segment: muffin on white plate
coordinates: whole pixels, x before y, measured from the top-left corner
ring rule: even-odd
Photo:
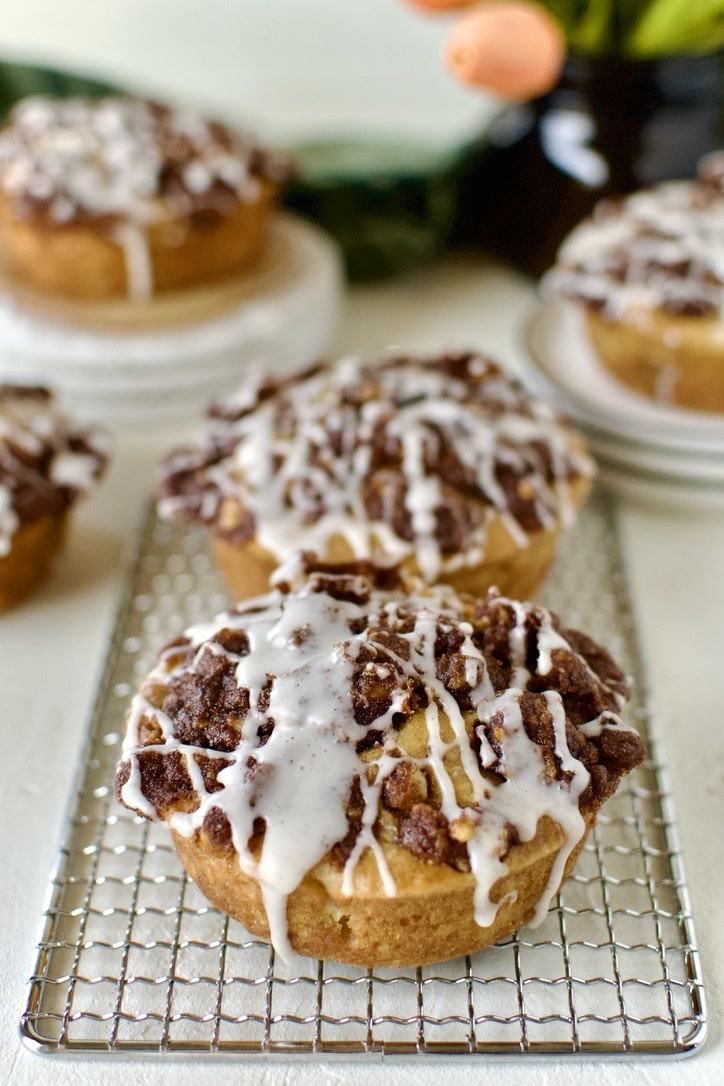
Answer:
[[[543,296],[567,301],[581,309],[592,344],[603,367],[622,384],[647,397],[666,404],[701,411],[724,412],[724,152],[715,152],[702,159],[695,180],[663,183],[620,199],[601,201],[591,217],[575,228],[560,248],[555,266],[542,278]]]

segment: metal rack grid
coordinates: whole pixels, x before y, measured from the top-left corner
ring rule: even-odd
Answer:
[[[208,905],[182,869],[165,830],[137,818],[114,802],[113,782],[129,695],[153,663],[158,647],[187,625],[221,610],[227,602],[200,533],[147,517],[122,601],[45,911],[41,938],[20,1031],[35,1051],[73,1053],[345,1056],[514,1054],[681,1055],[697,1050],[706,1032],[704,993],[667,779],[659,756],[613,511],[600,498],[588,505],[564,544],[542,601],[605,643],[635,678],[637,691],[629,716],[647,742],[650,757],[607,804],[574,871],[543,922],[473,956],[415,970],[365,969],[301,958],[286,964],[265,944]]]

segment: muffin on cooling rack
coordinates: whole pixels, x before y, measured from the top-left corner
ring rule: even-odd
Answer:
[[[73,424],[57,406],[50,391],[40,387],[0,384],[0,611],[18,603],[46,578],[63,543],[70,510],[77,500],[90,489],[103,472],[107,458],[106,441],[101,433]]]
[[[591,218],[576,227],[560,249],[556,264],[542,281],[545,296],[562,299],[581,307],[590,338],[602,365],[620,382],[639,393],[663,403],[703,411],[724,412],[724,152],[717,152],[702,159],[696,180],[664,183],[621,199],[601,201]]]
[[[120,298],[145,299],[156,293],[201,286],[238,272],[256,259],[264,244],[268,222],[280,188],[290,176],[290,164],[245,133],[205,119],[192,111],[128,97],[54,99],[40,96],[23,100],[12,110],[0,135],[0,255],[8,273],[6,289],[16,283],[43,293],[84,301]]]
[[[441,586],[410,595],[371,565],[357,562],[333,571],[290,563],[278,588],[187,631],[165,648],[132,702],[116,784],[119,801],[142,816],[167,823],[184,866],[210,901],[287,955],[290,951],[367,966],[416,965],[474,952],[546,913],[551,899],[569,873],[602,804],[644,756],[642,742],[619,716],[629,693],[625,677],[606,651],[548,611],[491,593],[477,600]]]
[[[465,351],[418,357],[389,351],[377,357],[348,357],[281,381],[248,379],[234,396],[211,407],[208,430],[195,446],[172,451],[160,468],[159,507],[162,514],[207,524],[218,560],[233,593],[240,599],[266,590],[271,574],[296,551],[308,552],[324,563],[367,559],[428,583],[444,581],[464,591],[481,592],[494,585],[506,593],[525,598],[534,592],[551,563],[561,530],[570,523],[590,488],[593,468],[581,437],[544,404],[532,398],[494,363],[479,353]]]

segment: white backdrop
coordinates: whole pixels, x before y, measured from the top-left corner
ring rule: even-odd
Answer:
[[[4,0],[0,5],[0,57],[68,66],[121,81],[135,89],[182,99],[226,117],[244,118],[278,142],[332,134],[398,134],[438,146],[448,146],[478,129],[491,110],[491,100],[459,87],[443,69],[440,54],[449,19],[423,15],[401,0]]]

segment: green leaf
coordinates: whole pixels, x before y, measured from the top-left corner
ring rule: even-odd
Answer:
[[[53,68],[18,63],[0,62],[0,120],[4,117],[11,107],[20,99],[31,95],[44,94],[59,96],[78,95],[92,97],[98,97],[108,94],[119,93],[119,87],[98,79],[71,72],[63,71]]]
[[[545,7],[562,23],[569,50],[595,56],[610,54],[625,55],[640,59],[669,55],[682,55],[712,52],[724,46],[724,0],[542,0]]]
[[[648,4],[635,25],[631,28],[626,42],[627,52],[631,57],[644,58],[675,54],[679,55],[712,52],[724,45],[724,0],[654,0]]]

